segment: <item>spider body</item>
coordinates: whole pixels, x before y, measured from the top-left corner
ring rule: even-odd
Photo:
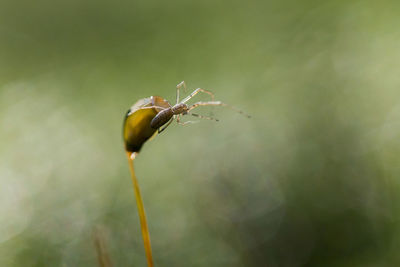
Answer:
[[[186,104],[182,103],[178,103],[178,104],[163,110],[158,113],[152,120],[150,124],[150,126],[154,129],[158,129],[162,126],[164,125],[172,119],[174,115],[178,115],[180,114],[184,115],[186,114],[188,110],[188,106]]]

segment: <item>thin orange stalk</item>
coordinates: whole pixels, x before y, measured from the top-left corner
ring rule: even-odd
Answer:
[[[136,154],[136,152],[132,153],[131,152],[127,152],[127,154],[131,176],[137,204],[141,227],[145,251],[148,265],[148,267],[153,267],[152,251],[151,249],[150,236],[147,221],[143,203],[138,182],[134,171],[134,167],[133,163],[134,157]]]

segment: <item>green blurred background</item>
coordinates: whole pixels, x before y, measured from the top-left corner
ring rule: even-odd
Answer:
[[[400,6],[397,1],[243,1],[48,1],[21,1],[1,0],[0,8],[0,266],[98,266],[93,238],[93,229],[100,229],[114,266],[146,266],[138,216],[121,135],[123,117],[128,108],[141,98],[159,94],[174,103],[176,84],[185,79],[190,90],[199,87],[212,90],[218,99],[244,110],[253,116],[250,120],[225,108],[199,109],[198,114],[214,114],[221,122],[204,121],[184,127],[174,124],[155,139],[145,144],[135,164],[147,212],[156,266],[399,266],[400,226],[400,74]]]

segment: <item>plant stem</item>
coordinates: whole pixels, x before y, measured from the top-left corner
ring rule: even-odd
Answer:
[[[150,236],[144,208],[143,202],[140,191],[139,185],[135,174],[133,160],[134,162],[134,158],[131,157],[133,153],[129,152],[127,152],[127,154],[131,176],[137,204],[140,221],[145,251],[148,265],[148,267],[153,267],[152,251],[151,249]]]
[[[100,267],[112,267],[111,259],[110,258],[106,244],[106,242],[103,231],[100,227],[96,227],[93,232],[93,234],[94,242],[98,258],[99,264]]]

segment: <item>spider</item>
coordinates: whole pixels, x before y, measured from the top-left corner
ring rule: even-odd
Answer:
[[[237,112],[249,118],[251,117],[242,111],[236,108],[224,103],[220,101],[215,101],[213,93],[207,90],[200,88],[195,89],[189,96],[180,101],[180,89],[183,87],[186,91],[186,85],[184,81],[183,81],[176,86],[177,89],[176,94],[176,104],[173,106],[169,105],[169,107],[154,106],[144,107],[149,109],[156,108],[161,110],[151,121],[150,125],[152,129],[157,129],[159,134],[163,131],[171,124],[174,119],[176,119],[177,123],[183,125],[190,123],[194,123],[192,121],[182,122],[180,120],[182,115],[191,115],[202,119],[206,119],[218,121],[218,119],[190,112],[197,107],[202,106],[221,106],[228,107]],[[197,102],[191,105],[185,104],[192,98],[200,92],[205,93],[211,96],[211,101]]]

